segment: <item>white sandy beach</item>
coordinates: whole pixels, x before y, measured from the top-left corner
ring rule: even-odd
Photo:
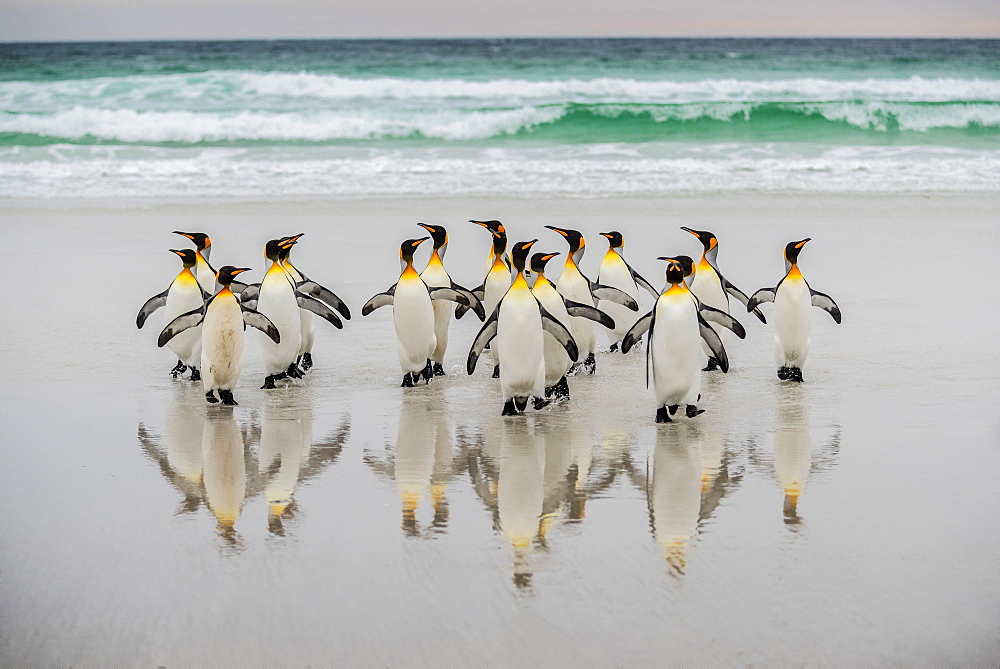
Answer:
[[[399,199],[260,203],[6,201],[0,213],[4,317],[0,321],[4,447],[0,481],[0,665],[404,665],[408,666],[619,665],[996,665],[1000,660],[1000,514],[995,473],[1000,465],[1000,269],[1000,194],[738,195],[583,200]],[[467,219],[502,219],[512,241],[538,238],[537,250],[565,251],[565,243],[543,224],[580,229],[590,242],[582,267],[594,279],[607,243],[596,233],[614,228],[626,235],[625,257],[657,286],[664,270],[656,255],[701,253],[682,225],[717,233],[721,271],[747,294],[781,279],[784,243],[811,236],[799,263],[808,282],[840,303],[843,325],[814,309],[812,345],[803,385],[780,383],[774,373],[772,327],[736,311],[749,336],[730,345],[731,372],[706,378],[700,418],[655,426],[653,394],[643,386],[643,356],[599,354],[597,376],[571,379],[571,403],[502,420],[499,386],[483,364],[472,378],[463,369],[479,323],[468,318],[453,324],[446,376],[426,388],[401,389],[390,309],[361,318],[363,301],[396,282],[398,242],[424,234],[417,221],[449,227],[447,265],[454,279],[471,288],[480,282],[489,236]],[[233,410],[206,407],[200,385],[169,378],[175,358],[154,345],[163,313],[137,331],[135,312],[177,274],[178,230],[205,231],[213,238],[212,264],[263,267],[263,242],[303,231],[295,265],[345,299],[354,315],[340,332],[317,320],[316,368],[302,381],[265,393],[255,330],[247,331],[247,359]]]

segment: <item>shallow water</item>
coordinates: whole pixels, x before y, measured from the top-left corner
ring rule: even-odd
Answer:
[[[995,664],[998,660],[1000,507],[993,477],[1000,459],[998,319],[990,308],[1000,295],[993,253],[999,245],[995,201],[910,197],[878,199],[762,198],[617,202],[559,203],[472,201],[5,211],[2,279],[10,286],[2,332],[4,465],[0,472],[0,663],[6,665],[217,664],[513,665],[518,664]],[[816,309],[805,385],[782,384],[774,377],[770,327],[743,317],[749,338],[730,343],[731,371],[706,376],[702,416],[657,427],[651,393],[643,388],[642,355],[599,355],[597,376],[571,379],[572,402],[512,419],[500,418],[501,397],[485,366],[466,377],[463,360],[478,325],[465,319],[454,324],[447,376],[424,388],[401,390],[389,309],[352,319],[341,332],[318,323],[317,366],[304,381],[265,394],[256,343],[250,340],[236,408],[208,407],[197,384],[169,379],[172,358],[153,344],[161,315],[137,332],[134,312],[175,273],[171,229],[207,228],[215,241],[214,262],[254,264],[266,235],[306,230],[297,264],[359,311],[363,300],[395,281],[395,247],[422,220],[450,225],[452,243],[446,263],[459,282],[473,283],[488,245],[481,229],[455,222],[495,210],[513,235],[563,250],[542,224],[575,226],[594,236],[613,218],[627,237],[626,256],[648,277],[660,268],[645,256],[695,251],[679,224],[714,229],[721,239],[720,266],[747,292],[779,279],[781,245],[804,229],[814,240],[803,252],[801,268],[816,289],[832,294],[845,313],[841,327]],[[593,276],[603,243],[597,241],[582,265]],[[12,252],[30,234],[32,254]]]

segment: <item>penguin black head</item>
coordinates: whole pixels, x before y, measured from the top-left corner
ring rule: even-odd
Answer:
[[[222,286],[229,286],[233,281],[237,275],[243,272],[251,271],[251,268],[237,268],[233,266],[224,266],[217,272],[216,279]]]
[[[190,249],[170,249],[171,252],[177,255],[181,258],[184,267],[189,269],[196,264],[196,255],[194,250]]]
[[[563,229],[552,226],[544,226],[562,235],[566,240],[570,248],[570,254],[574,256],[574,260],[577,253],[584,249],[585,245],[585,241],[583,236],[579,231],[570,229]]]
[[[530,270],[540,275],[544,273],[545,266],[550,259],[560,254],[556,252],[554,253],[536,253],[532,255],[530,263]]]
[[[422,227],[429,232],[433,241],[435,251],[436,250],[440,249],[448,244],[448,236],[446,230],[443,226],[421,223],[417,223],[418,226]]]
[[[496,220],[481,221],[477,220],[471,220],[468,222],[483,226],[495,235],[498,234],[507,235],[503,225],[500,221]]]
[[[282,240],[278,239],[274,239],[266,242],[264,253],[265,257],[273,262],[279,261],[283,249]]]
[[[522,273],[525,268],[527,257],[531,247],[539,240],[535,239],[527,242],[519,242],[514,244],[511,255],[511,261],[517,271]]]
[[[716,237],[712,232],[695,230],[687,227],[683,227],[679,228],[697,237],[702,244],[706,253],[715,249],[718,245],[718,241]]]
[[[299,233],[292,236],[283,237],[278,240],[281,245],[292,244],[299,242],[297,241],[306,233]]]
[[[599,233],[608,239],[610,248],[614,249],[622,247],[624,243],[623,236],[620,232],[616,231]]]
[[[298,241],[302,234],[291,237],[286,237],[278,240],[279,250],[278,257],[280,261],[284,262],[290,254],[290,250]]]
[[[415,251],[420,244],[430,238],[428,237],[422,237],[424,238],[405,240],[400,247],[400,259],[405,264],[412,264]]]
[[[810,241],[810,237],[799,241],[794,241],[787,244],[784,251],[784,255],[786,262],[792,265],[796,264],[798,256],[803,246]]]
[[[207,234],[199,232],[191,232],[173,231],[174,234],[178,234],[188,238],[195,244],[198,251],[203,252],[211,246],[211,239]]]
[[[669,257],[658,257],[658,260],[663,260],[669,262],[666,271],[666,278],[669,283],[674,285],[682,283],[685,277],[684,268],[681,262],[679,262],[677,258]]]
[[[693,276],[695,267],[693,259],[689,256],[685,255],[672,256],[672,260],[678,263],[681,267],[684,273],[685,278]]]

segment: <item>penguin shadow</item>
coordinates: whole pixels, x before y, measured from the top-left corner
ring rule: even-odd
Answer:
[[[372,471],[386,480],[393,481],[400,501],[401,527],[405,536],[412,538],[433,538],[447,532],[449,519],[449,505],[447,497],[447,483],[465,469],[465,457],[454,452],[445,387],[440,384],[432,384],[402,393],[395,444],[387,442],[385,455],[381,456],[366,450],[364,460]]]
[[[805,521],[799,510],[799,504],[809,482],[817,473],[831,469],[839,462],[840,439],[840,429],[838,425],[829,439],[818,447],[814,447],[811,429],[808,388],[798,384],[785,384],[775,396],[773,446],[773,460],[768,464],[766,456],[754,446],[750,452],[751,463],[766,472],[770,471],[783,492],[782,511],[783,522],[787,529],[795,534],[801,532]]]
[[[656,440],[651,463],[647,462],[647,479],[646,494],[651,532],[670,575],[678,579],[685,575],[691,553],[694,548],[702,516],[702,469],[699,425],[692,422],[657,426]]]

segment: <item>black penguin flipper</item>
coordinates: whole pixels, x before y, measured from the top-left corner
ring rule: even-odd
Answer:
[[[704,320],[718,324],[730,330],[743,340],[746,336],[746,332],[743,326],[734,318],[730,315],[722,311],[699,302],[699,313]]]
[[[638,303],[626,293],[619,289],[591,282],[590,283],[591,294],[597,299],[604,300],[620,304],[633,311],[638,311]]]
[[[497,335],[498,325],[499,305],[484,324],[474,340],[470,350],[467,362],[467,373],[470,375],[474,373],[478,359],[489,342]]]
[[[230,288],[232,292],[238,294],[242,294],[250,285],[237,280],[233,280],[230,284]],[[258,288],[259,290],[259,283]]]
[[[386,291],[375,295],[362,307],[362,316],[366,316],[373,312],[374,310],[388,305],[392,305],[394,301],[394,292],[396,285],[394,285]]]
[[[158,337],[157,346],[162,347],[177,335],[186,330],[201,324],[205,316],[209,302],[198,308],[178,316],[163,329]]]
[[[256,301],[259,296],[260,286],[260,282],[255,284],[247,284],[240,293],[241,302],[245,303],[251,301]]]
[[[263,314],[255,310],[244,308],[242,312],[244,323],[263,332],[276,344],[280,343],[280,334],[278,330],[270,320]]]
[[[648,332],[646,342],[646,387],[649,388],[650,370],[654,375],[654,384],[655,382],[655,366],[653,363],[653,350],[652,343],[655,326],[655,318],[656,304],[649,315],[649,321]],[[622,352],[627,352],[624,348]]]
[[[538,305],[541,318],[542,329],[552,335],[556,340],[565,350],[570,359],[574,362],[578,362],[579,354],[578,346],[568,329],[563,325],[549,312],[539,302]]]
[[[755,292],[746,305],[748,312],[750,312],[757,308],[759,304],[767,302],[774,302],[777,290],[776,286],[775,288],[763,288]]]
[[[301,281],[296,285],[296,289],[308,296],[324,303],[337,310],[346,321],[351,319],[350,311],[341,298],[340,298],[327,288],[313,281],[303,277],[303,281]]]
[[[476,314],[480,321],[485,321],[485,311],[481,299],[473,292],[453,282],[450,287],[454,290],[465,296],[472,308],[472,311]],[[461,307],[461,305],[455,309]]]
[[[653,316],[653,312],[651,311],[636,321],[623,338],[621,343],[622,353],[627,353],[646,332],[651,329]]]
[[[148,299],[141,308],[138,313],[136,321],[137,328],[141,329],[149,316],[158,309],[165,306],[169,289],[168,289],[159,294]]]
[[[606,313],[592,306],[564,299],[566,308],[569,315],[575,317],[581,317],[599,323],[609,329],[614,329],[615,325],[614,320]]]
[[[307,310],[319,316],[331,324],[338,329],[343,329],[343,324],[339,317],[325,304],[299,291],[295,291],[296,300],[300,308]]]
[[[483,283],[478,287],[470,291],[481,303],[485,298],[485,278]],[[456,319],[461,319],[465,314],[467,312],[471,310],[469,306],[459,304],[456,308],[455,313]]]
[[[444,300],[451,301],[463,306],[471,307],[471,304],[466,295],[449,287],[436,287],[432,288],[428,287],[428,294],[432,300]]]
[[[831,297],[825,294],[810,288],[811,296],[811,302],[812,306],[818,307],[829,313],[837,324],[841,324],[841,312],[839,307]]]
[[[729,369],[729,360],[721,339],[699,312],[698,320],[701,336],[711,351],[714,357],[718,360],[719,367],[725,374]]]
[[[626,268],[627,266],[635,283],[649,292],[654,298],[658,298],[660,294],[649,282],[635,271],[631,266],[626,263]]]
[[[749,307],[750,298],[734,285],[719,274],[720,280],[724,289],[727,293],[735,298],[748,308],[748,312],[752,312],[763,323],[767,323],[763,313],[755,307]]]

